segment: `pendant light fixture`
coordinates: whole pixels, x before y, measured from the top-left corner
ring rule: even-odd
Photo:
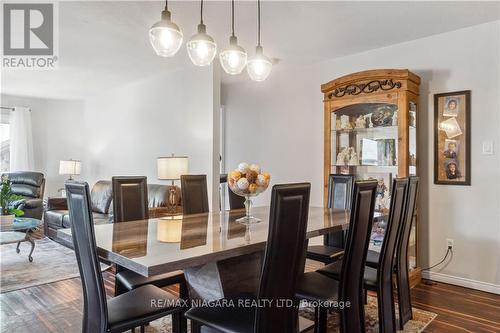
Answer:
[[[230,42],[228,47],[220,53],[220,62],[225,72],[232,75],[240,74],[246,65],[247,61],[247,54],[244,48],[238,45],[237,40],[234,31],[234,0],[231,1],[232,13],[232,34],[230,37]]]
[[[168,10],[168,0],[165,0],[165,8],[162,12],[161,16],[161,20],[154,24],[149,31],[150,42],[155,51],[158,56],[167,57],[173,57],[179,50],[183,40],[183,35],[179,27],[175,23],[171,21],[171,14]]]
[[[203,23],[203,0],[201,0],[200,12],[201,16],[200,23],[198,26],[198,33],[192,36],[187,44],[187,48],[188,54],[190,58],[194,65],[199,66],[205,66],[210,65],[214,58],[217,50],[216,44],[213,38],[206,33],[206,27]]]
[[[247,71],[251,79],[255,81],[264,81],[269,75],[272,69],[272,63],[270,59],[264,55],[262,45],[261,47],[260,28],[260,0],[257,0],[258,10],[258,44],[256,48],[256,52],[254,56],[249,59],[247,65]]]

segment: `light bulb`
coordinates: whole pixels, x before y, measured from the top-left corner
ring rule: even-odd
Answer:
[[[194,65],[199,66],[205,66],[210,65],[214,58],[217,50],[216,44],[211,36],[206,33],[206,28],[204,24],[198,24],[198,33],[191,37],[191,38],[187,44],[187,48],[188,54],[190,58]]]
[[[220,54],[220,62],[225,72],[229,74],[234,75],[241,73],[246,65],[247,61],[247,54],[245,50],[237,44],[237,40],[236,36],[230,36],[230,43],[229,47],[224,50]]]
[[[256,46],[256,53],[253,57],[248,60],[247,67],[247,71],[251,79],[255,81],[264,81],[269,75],[272,69],[272,63],[268,57],[263,54],[263,50],[261,46]]]
[[[162,19],[156,23],[150,28],[149,33],[150,40],[151,44],[155,51],[158,56],[166,57],[170,57],[176,54],[180,48],[183,40],[183,35],[181,31],[177,25],[170,20],[171,15],[169,11],[164,10],[162,13]]]

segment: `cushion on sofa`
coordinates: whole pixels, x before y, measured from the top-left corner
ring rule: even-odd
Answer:
[[[106,214],[108,213],[112,198],[112,185],[111,181],[104,181],[100,180],[92,187],[91,196],[91,201],[92,211],[97,213]]]

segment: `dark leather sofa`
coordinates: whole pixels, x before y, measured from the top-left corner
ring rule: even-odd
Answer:
[[[45,235],[54,240],[64,244],[65,242],[57,237],[57,230],[63,228],[70,228],[71,224],[66,199],[64,198],[48,198],[46,208],[44,215],[44,229]],[[112,200],[112,185],[111,181],[100,180],[92,187],[91,194],[91,205],[94,222],[96,224],[109,223],[113,223]],[[148,184],[148,194],[149,216],[153,218],[168,215],[167,208],[168,198],[170,186],[157,184]],[[178,213],[182,213],[182,208],[180,205],[180,189],[176,186],[177,196],[179,198],[178,209]]]
[[[11,182],[12,191],[13,193],[24,197],[24,201],[19,203],[18,207],[24,211],[23,217],[27,217],[41,219],[43,214],[43,197],[45,185],[44,173],[23,171],[23,172],[4,173],[2,176],[7,176]]]

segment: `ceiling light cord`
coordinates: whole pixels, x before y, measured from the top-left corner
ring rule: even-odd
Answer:
[[[256,0],[258,1],[258,46],[261,46],[261,15],[260,0]]]
[[[203,24],[203,0],[201,0],[200,13],[200,24]]]
[[[233,38],[235,36],[234,27],[234,0],[232,0],[232,34]]]

